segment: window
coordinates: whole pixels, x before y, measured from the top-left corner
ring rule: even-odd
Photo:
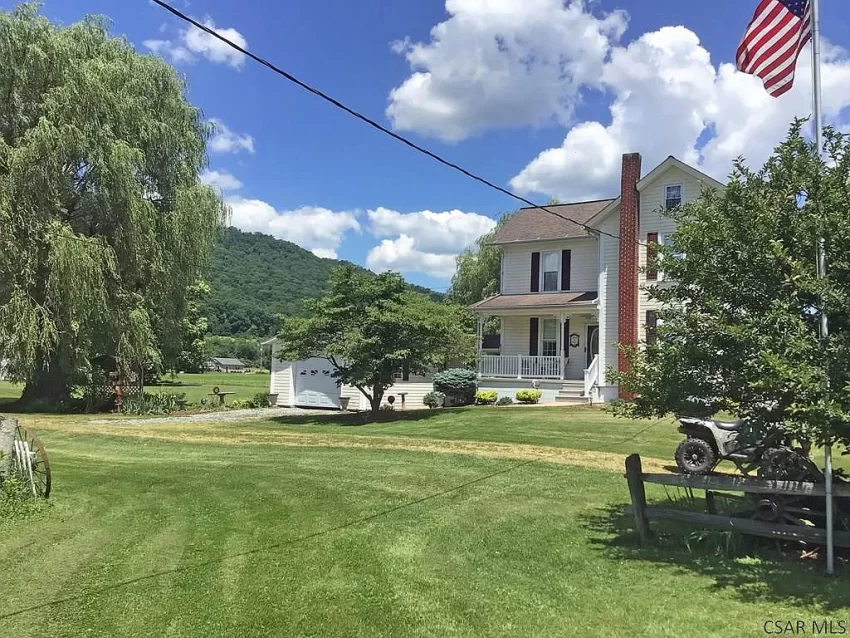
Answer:
[[[559,291],[559,253],[556,251],[542,253],[542,291]]]
[[[658,233],[647,233],[646,248],[647,255],[646,264],[646,276],[647,280],[654,280],[658,279],[658,269],[656,261],[658,256],[658,247],[661,242],[661,235]]]
[[[682,200],[682,185],[669,185],[665,187],[665,208],[668,210],[675,208],[681,204]]]
[[[655,343],[657,336],[657,332],[658,320],[657,311],[653,310],[646,310],[645,328],[646,332],[645,339],[647,346]]]
[[[543,319],[543,324],[541,344],[541,351],[542,356],[558,356],[558,323],[556,319],[551,318],[549,319]]]

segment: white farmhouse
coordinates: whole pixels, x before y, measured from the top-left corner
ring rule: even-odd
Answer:
[[[523,208],[500,228],[492,243],[502,251],[500,293],[470,307],[478,317],[479,351],[477,366],[480,389],[496,389],[500,395],[513,398],[518,390],[538,387],[543,393],[541,403],[566,403],[607,402],[618,396],[618,388],[605,377],[607,368],[622,369],[625,363],[617,344],[637,345],[653,338],[658,312],[642,288],[647,284],[663,283],[663,272],[645,272],[648,252],[675,229],[675,223],[663,211],[698,198],[704,189],[724,188],[720,182],[671,156],[641,179],[641,155],[624,154],[620,195],[615,198],[547,206],[548,212],[539,208]],[[276,339],[268,341],[273,349],[270,391],[276,398],[277,404],[337,408],[347,403],[349,409],[368,409],[368,402],[356,388],[336,385],[329,362],[320,358],[294,362],[278,360]],[[433,388],[431,377],[408,377],[399,372],[397,381],[387,392],[398,408],[422,408],[422,396]],[[484,325],[496,319],[500,327],[499,335],[484,335]]]
[[[644,271],[648,251],[676,228],[674,223],[663,211],[698,198],[704,188],[724,188],[721,183],[671,156],[641,179],[641,156],[635,153],[623,156],[621,192],[617,198],[547,206],[556,216],[539,208],[523,208],[502,226],[492,242],[502,253],[500,293],[471,306],[478,318],[480,342],[483,346],[483,326],[488,319],[497,318],[501,326],[498,348],[481,349],[477,362],[481,389],[499,389],[500,395],[513,397],[516,391],[538,385],[543,392],[543,402],[609,401],[618,395],[618,390],[605,376],[607,367],[620,368],[625,365],[617,344],[636,345],[653,337],[658,313],[641,287],[658,282],[664,274]]]

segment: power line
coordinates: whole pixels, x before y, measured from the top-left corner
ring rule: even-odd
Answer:
[[[229,46],[295,84],[381,132],[440,163],[511,198],[575,224],[594,235],[604,235],[620,240],[620,236],[595,228],[542,206],[536,204],[528,199],[500,186],[485,178],[448,160],[384,126],[376,121],[348,106],[324,92],[310,85],[265,59],[251,52],[218,33],[213,29],[183,13],[162,0],[151,0],[156,4],[179,18]],[[643,244],[640,240],[636,239],[637,244]]]

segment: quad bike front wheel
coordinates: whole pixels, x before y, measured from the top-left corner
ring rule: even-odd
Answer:
[[[677,465],[684,473],[691,474],[701,475],[711,472],[717,463],[716,454],[713,448],[709,442],[699,438],[688,438],[679,444],[676,450],[675,455]]]

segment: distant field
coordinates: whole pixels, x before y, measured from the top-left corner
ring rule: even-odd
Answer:
[[[10,400],[14,400],[20,397],[23,387],[17,384],[14,384],[8,381],[0,380],[0,404],[4,403]]]
[[[162,384],[146,386],[146,392],[152,393],[161,392],[185,393],[188,401],[196,404],[200,402],[201,398],[209,397],[214,387],[218,387],[221,392],[235,392],[227,397],[227,401],[249,399],[259,392],[268,392],[270,375],[261,373],[248,374],[232,373],[206,373],[204,374],[181,374],[164,379]],[[19,398],[23,387],[6,381],[0,381],[0,404]]]
[[[218,387],[221,392],[235,392],[227,397],[227,401],[250,399],[256,394],[262,392],[268,392],[270,378],[269,374],[211,373],[202,374],[182,374],[166,379],[160,385],[148,386],[145,391],[150,393],[161,392],[168,392],[185,393],[188,401],[192,403],[199,403],[202,398],[211,398],[213,387]]]

